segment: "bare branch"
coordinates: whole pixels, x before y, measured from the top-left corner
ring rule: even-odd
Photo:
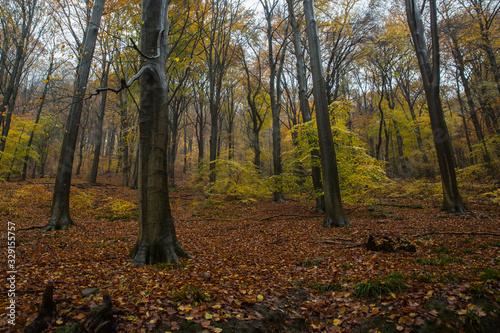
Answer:
[[[147,59],[156,59],[160,57],[160,51],[161,43],[161,39],[164,33],[164,29],[160,29],[158,33],[157,44],[157,51],[156,55],[152,56],[145,55],[138,47],[132,38],[130,38],[131,43],[132,41],[133,47],[142,57],[143,57]]]
[[[117,94],[124,89],[126,89],[130,87],[137,79],[139,79],[148,67],[147,66],[143,66],[136,75],[135,75],[127,81],[123,79],[120,80],[121,85],[120,88],[116,89],[110,88],[109,87],[96,89],[96,92],[91,94],[90,96],[93,96],[98,95],[103,91],[111,91]]]

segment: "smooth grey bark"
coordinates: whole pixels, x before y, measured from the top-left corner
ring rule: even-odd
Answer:
[[[101,152],[103,133],[103,128],[105,112],[106,108],[107,90],[105,90],[100,94],[102,94],[97,119],[97,124],[96,128],[97,132],[95,138],[95,142],[94,153],[91,172],[89,182],[91,184],[95,184],[97,180],[98,173],[99,167],[99,163]],[[101,81],[101,86],[105,88],[108,84],[108,76],[110,68],[111,61],[107,61],[107,54],[106,51],[103,55],[103,59],[102,64],[104,69],[102,74]]]
[[[307,82],[306,69],[300,36],[300,32],[299,25],[296,19],[293,4],[293,0],[287,0],[289,19],[292,31],[292,37],[294,48],[294,53],[296,60],[298,87],[299,85],[299,104],[304,124],[313,120],[312,119],[307,92]],[[311,172],[314,190],[318,193],[322,193],[323,189],[321,181],[320,154],[318,149],[311,149],[311,155],[312,167]],[[317,194],[315,212],[324,212],[324,195]],[[316,139],[314,138],[308,143],[314,147],[317,143]]]
[[[70,111],[67,120],[58,165],[53,197],[51,212],[51,217],[45,229],[47,231],[66,229],[74,223],[70,217],[69,206],[71,181],[74,156],[80,121],[92,59],[105,0],[95,0],[91,15],[91,19],[86,28],[84,42],[80,50],[80,53]]]
[[[168,88],[165,71],[167,56],[168,16],[169,0],[142,0],[142,6],[141,47],[142,58],[140,84],[140,99],[139,122],[140,133],[139,146],[139,235],[135,246],[131,253],[132,264],[141,266],[163,262],[177,263],[180,257],[191,257],[181,247],[176,236],[174,220],[171,214],[169,198],[167,170],[168,118],[167,100]],[[152,50],[156,50],[156,56],[151,56]],[[148,60],[143,56],[148,54]]]
[[[459,192],[454,165],[452,145],[444,115],[440,94],[440,64],[439,41],[437,17],[436,0],[430,0],[431,29],[432,47],[432,65],[427,50],[427,44],[425,38],[425,31],[423,22],[417,0],[405,0],[408,24],[411,32],[413,43],[418,61],[428,106],[434,142],[438,160],[441,177],[443,192],[443,199],[442,210],[463,213],[466,209]]]
[[[326,91],[326,84],[324,80],[321,62],[321,51],[314,9],[314,5],[312,0],[304,0],[303,2],[309,46],[311,65],[313,80],[313,90],[319,139],[320,152],[322,164],[324,196],[325,196],[325,217],[323,222],[323,226],[328,227],[340,227],[349,226],[350,222],[345,215],[342,204],[337,165],[336,155],[331,128]]]

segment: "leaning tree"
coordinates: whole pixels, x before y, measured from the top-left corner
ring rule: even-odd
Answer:
[[[87,26],[83,42],[79,51],[79,58],[70,110],[65,127],[64,135],[58,165],[54,189],[51,213],[51,217],[45,230],[49,231],[54,230],[67,229],[73,222],[70,216],[69,206],[71,179],[76,144],[84,100],[86,95],[86,88],[88,80],[97,37],[105,0],[96,0],[94,3],[90,20]]]
[[[442,210],[461,213],[465,212],[465,208],[460,195],[456,178],[455,166],[451,141],[444,115],[440,93],[440,66],[439,33],[437,18],[436,0],[429,0],[430,10],[432,54],[432,60],[429,55],[427,45],[425,38],[425,30],[420,8],[417,0],[405,0],[408,24],[411,32],[414,47],[417,57],[427,102],[435,146],[441,177],[443,193],[443,201]]]
[[[340,227],[349,226],[350,222],[345,215],[342,204],[336,156],[330,122],[327,96],[326,95],[326,83],[324,79],[321,61],[321,51],[314,8],[314,4],[312,0],[303,0],[304,12],[306,23],[310,56],[311,68],[313,79],[313,87],[314,101],[316,108],[316,120],[318,129],[320,152],[322,167],[323,182],[325,205],[325,218],[323,224],[326,227]]]

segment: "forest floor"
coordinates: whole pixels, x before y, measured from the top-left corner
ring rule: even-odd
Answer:
[[[111,178],[104,178],[98,187],[82,183],[72,186],[72,215],[77,225],[69,230],[48,232],[33,227],[44,226],[49,218],[53,181],[48,179],[0,184],[1,243],[5,259],[2,269],[7,267],[7,221],[16,223],[16,326],[7,324],[7,289],[3,288],[0,304],[0,331],[23,331],[25,326],[34,320],[46,286],[51,281],[54,285],[54,298],[57,308],[47,332],[69,332],[87,319],[101,304],[106,293],[110,294],[118,332],[211,332],[302,332],[306,331],[357,332],[494,332],[500,324],[500,206],[477,194],[471,184],[466,196],[469,212],[458,215],[439,212],[438,199],[423,190],[409,193],[407,182],[387,190],[370,204],[346,205],[346,213],[353,226],[346,228],[322,228],[322,214],[315,214],[312,202],[292,200],[282,203],[263,200],[249,204],[208,201],[203,195],[181,187],[171,192],[171,201],[179,242],[194,258],[172,265],[132,266],[129,255],[138,235],[136,191],[116,185]],[[366,244],[370,235],[376,240],[371,251]]]

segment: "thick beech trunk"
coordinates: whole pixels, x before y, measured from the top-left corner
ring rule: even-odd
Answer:
[[[74,156],[80,121],[92,59],[105,0],[95,0],[92,12],[91,19],[87,27],[85,34],[84,42],[81,48],[70,111],[65,128],[62,146],[60,154],[53,197],[51,213],[51,217],[45,230],[49,230],[67,229],[70,225],[74,224],[70,216],[69,208],[70,190]]]
[[[168,122],[167,97],[168,87],[165,74],[167,51],[168,20],[167,16],[169,1],[165,0],[142,0],[142,9],[141,48],[143,55],[151,55],[153,49],[158,53],[150,59],[143,59],[141,68],[139,125],[140,129],[139,150],[139,235],[135,246],[131,253],[133,265],[145,265],[163,262],[177,263],[180,257],[191,257],[180,246],[176,236],[174,220],[171,214],[168,189],[167,168],[167,140]]]
[[[341,227],[348,226],[351,224],[346,217],[342,205],[338,174],[336,155],[331,128],[326,91],[326,85],[323,75],[321,61],[321,52],[314,10],[313,0],[304,0],[303,2],[306,21],[313,79],[313,87],[314,99],[316,107],[316,118],[318,130],[323,176],[323,184],[325,200],[325,218],[323,224],[326,227]]]
[[[408,22],[412,37],[418,61],[428,105],[430,119],[439,166],[441,177],[443,192],[443,202],[442,209],[451,212],[458,212],[462,213],[466,210],[459,192],[456,177],[451,140],[445,120],[442,104],[440,96],[439,41],[437,19],[436,0],[430,0],[431,25],[432,47],[432,65],[428,53],[423,22],[417,0],[405,0]]]

